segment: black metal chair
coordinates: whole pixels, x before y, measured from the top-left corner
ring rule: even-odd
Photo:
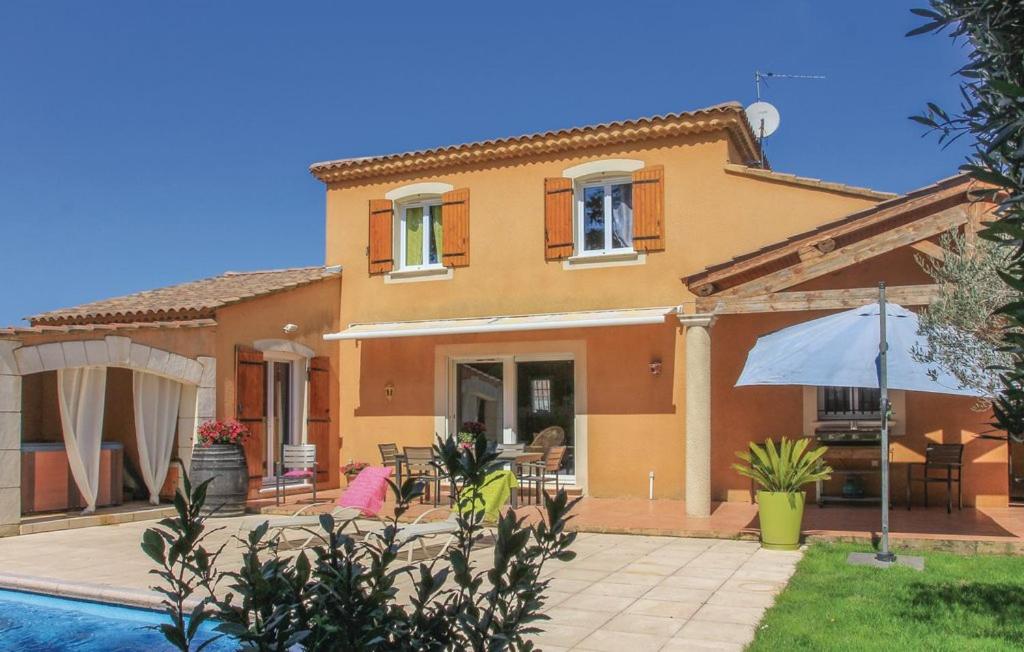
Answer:
[[[911,463],[907,465],[907,510],[911,509],[912,484],[918,481],[924,485],[924,506],[928,508],[928,485],[937,483],[946,485],[947,495],[947,514],[952,512],[952,484],[957,483],[957,500],[958,510],[962,509],[962,482],[963,468],[962,459],[964,446],[960,444],[929,444],[926,449],[926,459],[924,463]],[[923,473],[918,477],[914,476],[913,471],[915,467],[923,467]],[[934,471],[938,471],[941,475],[935,475]]]

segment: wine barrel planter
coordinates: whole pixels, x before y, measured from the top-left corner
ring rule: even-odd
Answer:
[[[190,477],[193,486],[212,478],[212,482],[208,486],[204,512],[215,517],[230,517],[243,515],[245,510],[248,482],[248,470],[243,450],[240,446],[229,444],[214,444],[207,447],[197,445],[193,450]]]

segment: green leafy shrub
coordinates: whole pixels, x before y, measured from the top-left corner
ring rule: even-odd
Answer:
[[[209,533],[202,510],[206,484],[193,488],[186,480],[187,495],[179,494],[174,502],[179,513],[145,532],[142,548],[160,567],[154,571],[165,582],[155,589],[166,595],[164,606],[172,622],[161,627],[166,639],[180,650],[189,650],[200,622],[212,618],[220,621],[217,630],[238,640],[241,649],[266,651],[296,649],[315,651],[376,650],[533,650],[525,635],[538,631],[533,624],[548,617],[541,612],[548,580],[540,578],[544,564],[552,559],[570,561],[575,533],[565,530],[573,505],[563,491],[545,499],[542,519],[533,526],[510,510],[496,523],[491,569],[481,571],[473,554],[484,532],[483,511],[459,515],[456,542],[442,559],[416,564],[401,563],[400,529],[399,518],[422,490],[414,478],[391,488],[396,497],[395,515],[376,536],[356,540],[328,514],[320,516],[321,542],[296,554],[280,553],[277,540],[268,537],[267,523],[249,533],[243,541],[243,558],[240,568],[222,573],[214,568],[221,549],[208,553],[202,545]],[[441,471],[451,481],[457,505],[462,493],[477,491],[496,464],[496,454],[487,451],[487,440],[480,437],[469,450],[451,438],[435,446]],[[411,595],[400,601],[396,582],[403,575],[412,579]],[[224,583],[229,591],[220,598],[216,588]]]

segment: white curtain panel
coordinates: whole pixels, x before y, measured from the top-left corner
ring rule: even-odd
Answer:
[[[166,478],[174,445],[181,390],[181,383],[151,374],[135,371],[133,375],[133,397],[136,435],[142,476],[150,495],[150,502],[155,505],[159,503],[159,492]]]
[[[83,367],[58,370],[58,396],[65,446],[71,471],[79,490],[88,503],[82,513],[91,513],[95,510],[98,493],[106,377],[106,367]]]

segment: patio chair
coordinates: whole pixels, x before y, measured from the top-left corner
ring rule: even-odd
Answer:
[[[946,484],[947,493],[947,514],[952,512],[952,484],[957,483],[957,502],[958,510],[962,509],[962,478],[963,470],[962,459],[964,446],[960,444],[929,444],[926,449],[925,463],[911,463],[907,465],[907,510],[911,510],[911,491],[913,482],[921,482],[924,486],[924,506],[928,508],[928,485],[936,483]],[[923,473],[918,477],[914,476],[913,471],[915,467],[923,467]],[[944,476],[937,476],[933,474],[933,470],[946,471]]]
[[[399,454],[399,450],[396,444],[392,443],[382,443],[377,445],[381,455],[383,465],[386,466],[397,467],[397,457]]]
[[[540,449],[543,453],[553,446],[559,446],[563,444],[565,440],[565,431],[561,426],[554,425],[546,428],[535,435],[532,441],[527,448],[530,449]]]
[[[330,514],[337,521],[344,521],[343,528],[350,524],[357,534],[363,534],[355,520],[360,517],[374,519],[378,517],[385,500],[388,488],[388,481],[395,470],[390,467],[366,467],[359,474],[338,497]],[[265,523],[269,523],[269,530],[273,532],[276,538],[281,538],[287,530],[302,530],[310,534],[301,547],[305,547],[314,538],[323,536],[320,530],[320,514],[303,514],[316,504],[308,504],[287,517],[278,519],[269,518],[265,515],[253,516],[243,519],[239,526],[238,537],[244,540],[244,534]]]
[[[404,545],[414,542],[419,543],[421,550],[427,555],[426,539],[444,535],[448,536],[441,548],[432,558],[436,559],[442,555],[456,538],[459,528],[458,520],[460,512],[483,509],[486,520],[496,520],[502,510],[509,502],[511,494],[517,487],[517,479],[511,471],[499,470],[488,474],[483,487],[475,496],[465,500],[461,500],[459,505],[452,509],[446,519],[437,521],[423,521],[426,516],[449,507],[434,507],[421,514],[411,523],[401,527],[396,534],[396,543]],[[413,545],[407,548],[407,561],[411,563],[414,550]],[[379,536],[379,532],[370,532],[367,536]]]
[[[529,495],[529,485],[534,484],[536,488],[536,503],[541,503],[540,495],[547,483],[554,482],[557,493],[560,480],[559,471],[563,463],[568,450],[566,446],[552,446],[544,454],[543,459],[537,462],[527,462],[520,465],[521,473],[518,479],[520,483],[527,485]]]
[[[282,460],[277,464],[278,468],[275,479],[275,503],[280,506],[285,481],[295,479],[309,479],[312,485],[312,497],[314,504],[316,500],[316,479],[317,473],[316,448],[315,444],[289,445],[282,445]]]
[[[435,507],[439,504],[441,474],[435,463],[434,453],[432,447],[405,447],[403,451],[405,468],[401,477],[418,479],[424,486],[424,494],[420,497],[422,502],[424,497],[431,499],[431,485],[433,485],[433,503]]]

